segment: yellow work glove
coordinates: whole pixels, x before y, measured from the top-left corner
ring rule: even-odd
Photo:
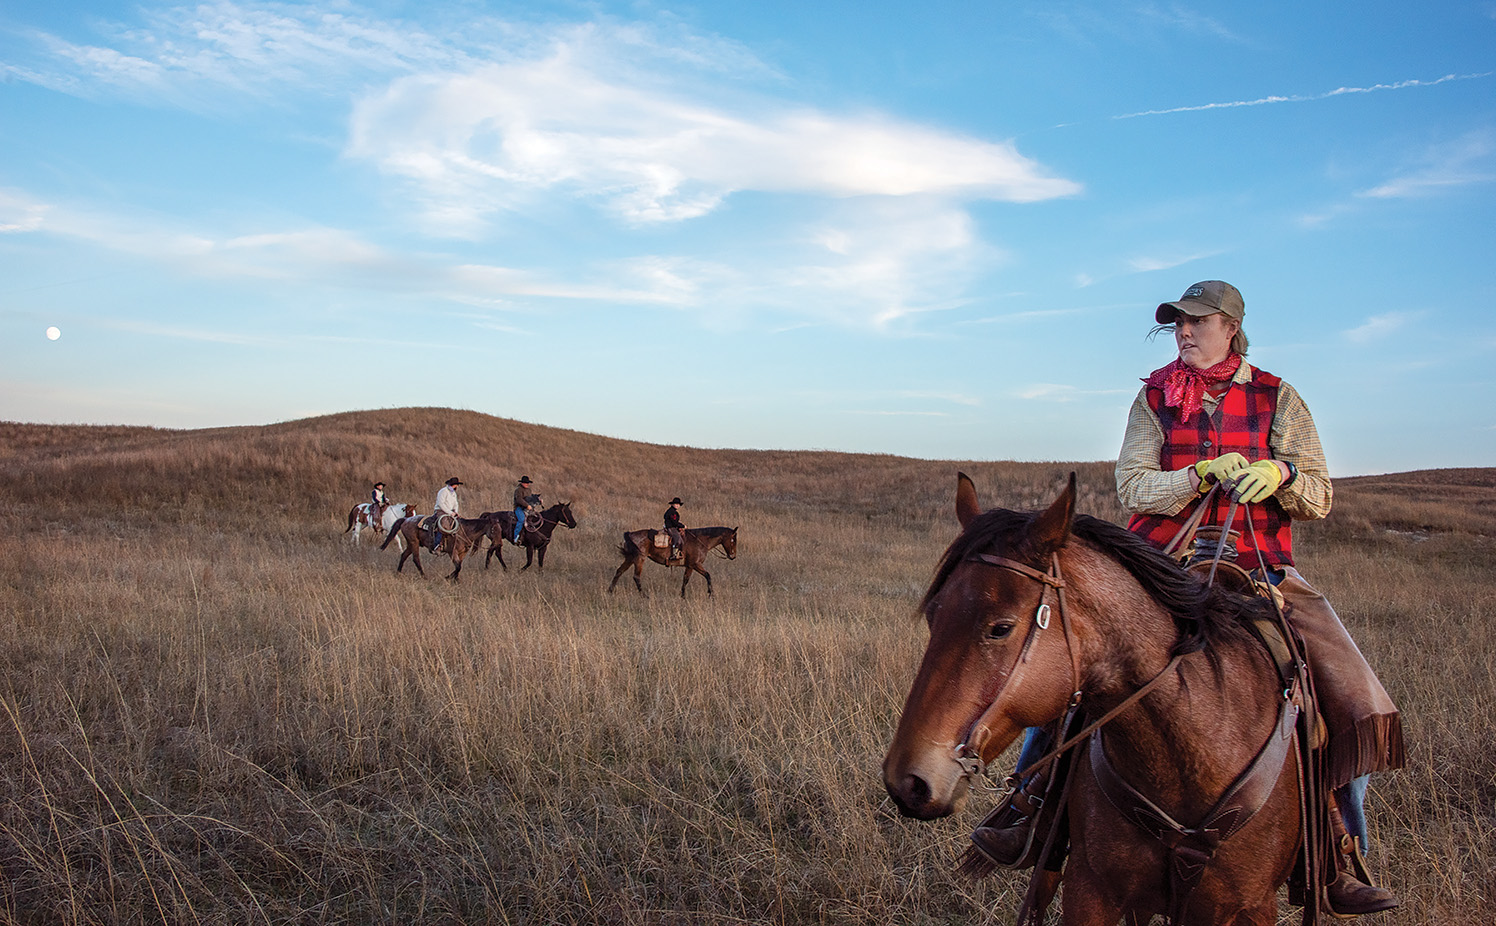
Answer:
[[[1239,502],[1248,504],[1260,502],[1272,496],[1283,482],[1283,475],[1277,464],[1270,460],[1260,460],[1252,463],[1236,477],[1233,493]]]
[[[1218,481],[1229,481],[1233,477],[1248,468],[1248,462],[1242,454],[1235,452],[1230,452],[1216,458],[1198,461],[1194,466],[1200,481],[1199,490],[1202,494],[1208,491],[1210,483]]]

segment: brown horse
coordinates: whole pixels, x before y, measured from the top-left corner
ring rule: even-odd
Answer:
[[[457,529],[445,535],[441,542],[440,552],[450,556],[454,565],[453,572],[445,578],[458,582],[463,561],[467,554],[473,551],[487,534],[491,521],[485,516],[475,519],[457,518]],[[405,546],[397,564],[397,573],[401,571],[407,558],[412,558],[418,572],[424,576],[420,555],[422,548],[429,549],[431,534],[422,524],[426,517],[420,516],[405,517],[391,527],[380,549],[384,550],[398,537],[403,539]]]
[[[526,562],[521,571],[529,569],[533,560],[537,560],[537,569],[543,572],[546,550],[558,525],[563,525],[574,530],[577,524],[568,501],[550,506],[534,517],[528,516],[521,532],[519,543],[526,550]],[[490,526],[488,532],[490,546],[485,555],[484,568],[488,568],[491,559],[496,557],[506,572],[507,567],[502,554],[504,541],[513,542],[515,513],[511,510],[485,513],[481,517],[489,520]]]
[[[1244,621],[1272,606],[1205,586],[1137,536],[1104,520],[1074,514],[1075,481],[1042,514],[980,509],[971,480],[960,474],[955,508],[964,531],[947,550],[921,606],[931,636],[883,766],[885,786],[903,814],[927,820],[950,814],[963,803],[970,782],[1027,727],[1051,724],[1077,702],[1088,719],[1123,708],[1072,755],[1070,787],[1062,812],[1069,828],[1070,856],[1063,875],[1062,922],[1068,926],[1142,924],[1156,913],[1181,924],[1273,925],[1277,919],[1276,889],[1290,877],[1301,844],[1297,749],[1273,746],[1293,736],[1279,671]],[[1259,807],[1233,807],[1249,769]],[[1180,872],[1195,878],[1181,892]],[[1039,918],[1048,899],[1040,889]]]
[[[669,546],[656,546],[656,537],[664,535],[664,530],[648,529],[626,532],[619,550],[625,561],[617,570],[608,588],[611,593],[622,575],[632,566],[636,588],[643,594],[640,578],[645,558],[667,566],[681,564],[685,568],[680,597],[686,597],[686,587],[693,572],[698,572],[705,577],[708,595],[712,594],[712,579],[710,573],[702,566],[707,554],[718,547],[727,559],[735,559],[738,528],[716,527],[690,528],[685,529],[681,558],[673,560],[669,558]]]

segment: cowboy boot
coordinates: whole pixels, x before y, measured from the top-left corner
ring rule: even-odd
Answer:
[[[1336,877],[1327,887],[1327,898],[1331,913],[1339,917],[1357,916],[1391,909],[1399,906],[1400,900],[1391,891],[1375,885],[1367,869],[1358,844],[1348,832],[1332,794],[1329,817],[1335,849]]]
[[[1012,788],[1007,798],[991,811],[970,835],[972,846],[962,864],[962,870],[975,874],[984,873],[992,867],[1015,869],[1029,868],[1035,864],[1040,846],[1036,844],[1035,829],[1044,801],[1043,792],[1049,776],[1034,775],[1020,785]]]

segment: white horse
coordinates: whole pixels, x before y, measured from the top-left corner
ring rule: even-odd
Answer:
[[[412,504],[398,503],[393,503],[386,506],[381,523],[382,531],[388,534],[398,522],[407,517],[416,516],[416,506]],[[402,538],[397,537],[396,542],[397,548],[400,552],[404,553],[404,542]]]
[[[349,512],[346,533],[350,534],[350,543],[357,545],[363,528],[371,528],[376,534],[387,532],[392,525],[402,518],[415,513],[415,505],[400,503],[390,503],[385,505],[381,513],[371,501],[354,506]]]

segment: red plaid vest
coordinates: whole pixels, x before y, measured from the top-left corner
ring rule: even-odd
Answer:
[[[1161,470],[1171,471],[1234,451],[1251,461],[1273,458],[1269,443],[1281,378],[1255,368],[1249,382],[1231,384],[1213,415],[1198,412],[1188,424],[1180,422],[1180,409],[1164,406],[1160,389],[1149,388],[1145,397],[1160,421],[1164,436],[1160,462]],[[1258,548],[1268,566],[1293,565],[1291,520],[1274,496],[1264,502],[1249,507],[1258,543],[1255,547],[1246,520],[1249,506],[1238,506],[1233,528],[1242,534],[1237,544],[1239,564],[1248,569],[1258,566]],[[1161,548],[1168,544],[1199,502],[1198,498],[1175,515],[1133,514],[1127,527]],[[1218,492],[1200,526],[1223,526],[1231,501],[1225,492]]]

